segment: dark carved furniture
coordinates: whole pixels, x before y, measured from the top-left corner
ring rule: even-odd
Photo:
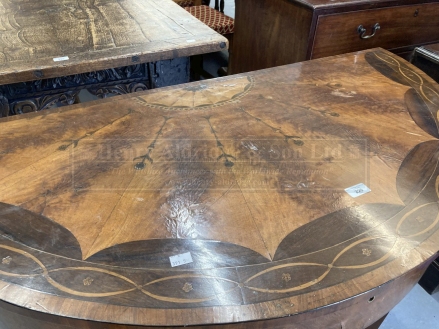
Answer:
[[[229,69],[232,74],[345,53],[376,47],[383,47],[407,59],[414,47],[439,41],[439,3],[435,0],[376,0],[372,1],[358,0],[236,0],[235,27],[234,44],[232,50],[232,61]]]
[[[439,133],[438,128],[439,86],[432,79],[399,57],[380,48],[364,51],[217,79],[151,90],[48,111],[0,119],[0,328],[9,329],[49,329],[109,329],[186,327],[209,329],[244,329],[281,328],[302,329],[377,328],[379,322],[410,290],[439,252]]]
[[[101,98],[116,94],[124,94],[142,90],[153,89],[159,87],[168,86],[188,82],[189,78],[189,61],[187,57],[134,65],[124,67],[84,73],[69,76],[32,81],[22,82],[0,86],[0,92],[8,101],[9,111],[9,115],[20,114],[42,110],[50,107],[58,103],[69,104],[73,104],[77,96],[82,89],[86,89],[91,93]]]
[[[14,114],[44,109],[58,102],[70,104],[74,101],[80,89],[87,89],[98,96],[103,97],[108,94],[118,94],[187,82],[189,81],[189,56],[222,50],[227,47],[227,40],[202,24],[171,0],[123,0],[84,1],[68,0],[48,1],[0,0],[0,28],[2,35],[0,39],[0,75],[1,115]]]
[[[413,55],[411,61],[415,65],[426,73],[436,81],[439,82],[439,43],[435,43],[437,44],[433,44],[426,46],[418,47],[413,51]]]

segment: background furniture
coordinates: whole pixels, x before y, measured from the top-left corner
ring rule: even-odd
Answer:
[[[81,89],[86,88],[94,94],[103,97],[109,93],[121,94],[133,91],[149,89],[189,81],[189,56],[227,49],[227,40],[198,21],[171,0],[118,1],[114,0],[92,1],[61,0],[57,1],[36,0],[31,2],[24,0],[0,0],[0,28],[2,36],[0,40],[0,94],[3,94],[2,113],[16,114],[24,112],[41,110],[57,102],[72,103]]]
[[[231,49],[233,43],[234,23],[234,19],[228,16],[223,13],[224,5],[223,0],[221,3],[221,8],[218,7],[218,0],[217,0],[215,4],[215,9],[205,5],[184,7],[189,13],[202,22],[218,33],[222,35],[228,39],[229,43],[229,49]],[[195,80],[199,80],[202,75],[205,78],[213,78],[213,76],[203,69],[203,62],[202,55],[193,57],[193,69],[195,72]],[[229,50],[229,66],[230,64],[230,60],[232,57]],[[220,75],[226,75],[225,73]]]
[[[210,328],[284,328],[301,329],[366,328],[384,316],[410,290],[439,251],[439,178],[438,85],[415,67],[383,49],[376,49],[256,72],[131,94],[39,113],[0,119],[0,325],[2,329],[32,329],[77,328],[151,328],[203,326]]]
[[[229,68],[232,74],[334,55],[376,47],[383,47],[406,58],[410,55],[414,47],[439,41],[439,3],[435,1],[416,0],[390,1],[379,0],[372,1],[326,0],[236,0],[235,29],[232,62]]]
[[[411,61],[413,64],[425,72],[437,82],[439,82],[439,43],[435,43],[437,44],[432,44],[427,46],[419,47],[415,48]]]

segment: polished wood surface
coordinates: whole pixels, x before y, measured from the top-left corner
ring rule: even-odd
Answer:
[[[272,67],[306,60],[313,15],[312,10],[285,0],[269,0],[247,1],[235,0],[235,23],[234,42],[232,48],[231,60],[228,68],[229,74],[234,74]]]
[[[410,290],[439,251],[439,140],[437,116],[439,108],[439,86],[416,68],[383,49],[367,51],[306,62],[278,68],[127,95],[57,110],[0,119],[0,276],[1,322],[4,328],[17,328],[23,317],[35,319],[35,328],[103,328],[101,322],[115,324],[110,328],[122,328],[126,325],[159,326],[216,325],[227,328],[341,328],[365,328],[381,318]],[[344,190],[363,182],[372,191],[354,199]],[[190,252],[192,262],[171,268],[170,257]]]
[[[439,41],[439,4],[435,1],[414,0],[394,1],[369,1],[345,0],[341,1],[321,0],[236,0],[235,29],[232,62],[230,66],[231,74],[240,73],[313,59],[377,47],[383,47],[406,58],[415,47]],[[358,29],[362,25],[366,30],[364,36],[371,36],[372,28],[377,22],[380,28],[372,38],[361,39]]]
[[[0,29],[2,37],[0,39],[0,85],[68,75],[137,64],[218,51],[227,48],[227,40],[204,25],[171,0],[77,0],[0,0]],[[53,61],[67,56],[68,60]]]

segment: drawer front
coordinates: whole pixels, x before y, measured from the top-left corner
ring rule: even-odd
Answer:
[[[377,47],[381,47],[387,49],[391,49],[434,42],[439,40],[439,3],[431,3],[427,4],[415,5],[368,10],[329,15],[323,15],[318,18],[311,58],[317,58]],[[364,36],[371,36],[373,27],[377,22],[380,27],[372,38],[361,39],[357,28],[361,25],[366,29]]]

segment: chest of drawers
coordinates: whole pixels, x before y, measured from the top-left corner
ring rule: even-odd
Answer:
[[[439,41],[439,2],[418,0],[386,1],[316,0],[236,0],[236,8],[235,31],[230,70],[232,74],[292,63],[376,47],[382,47],[406,58],[415,47]]]

